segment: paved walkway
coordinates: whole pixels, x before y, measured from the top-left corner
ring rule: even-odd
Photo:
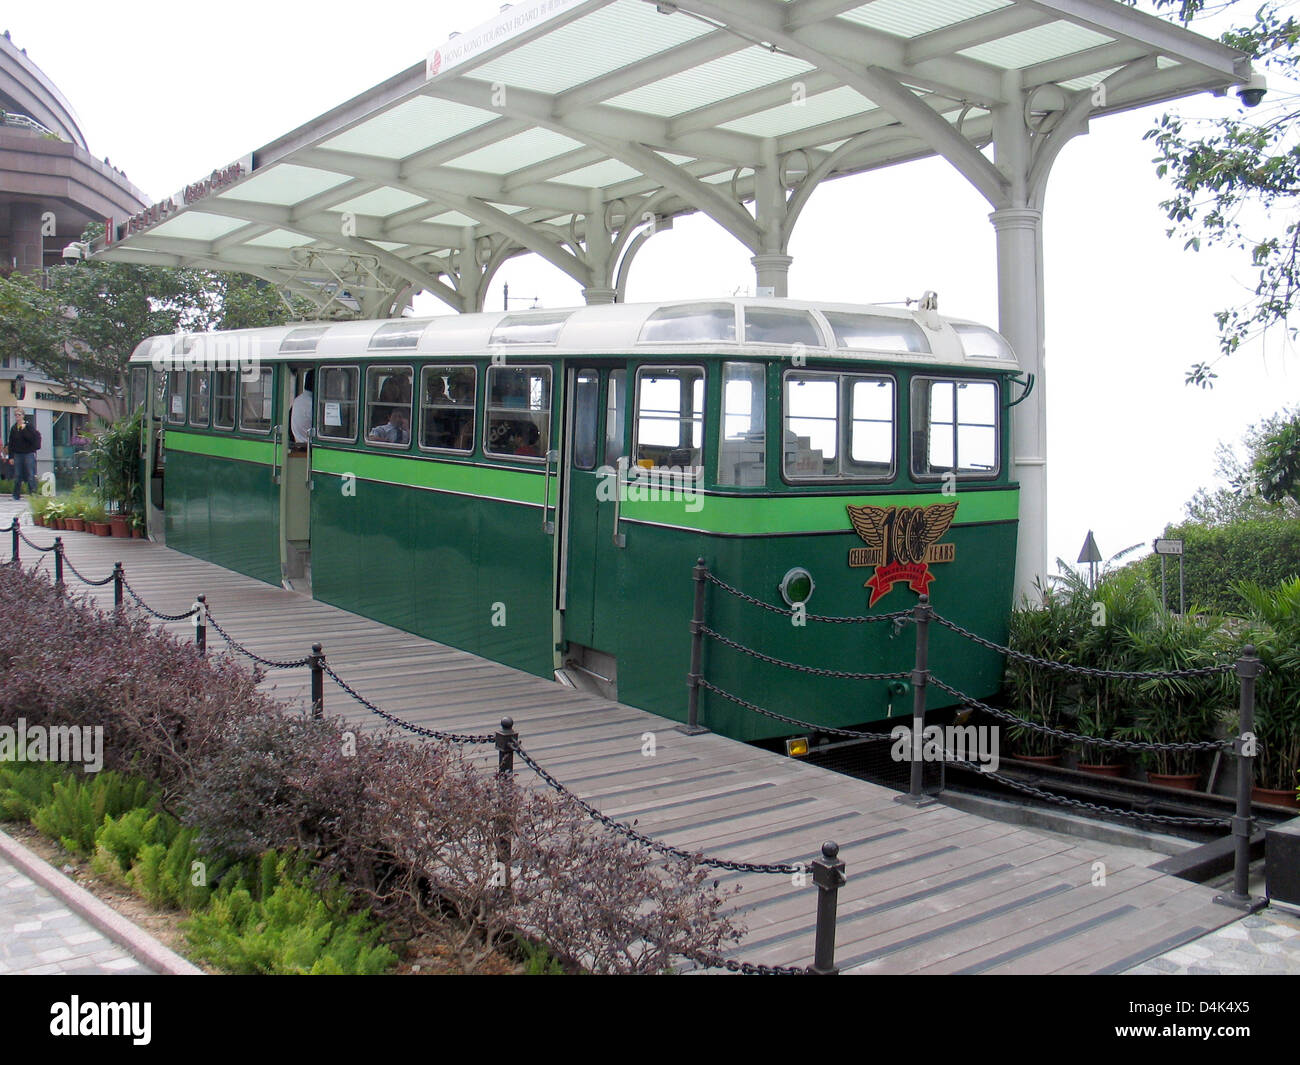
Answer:
[[[0,857],[0,974],[88,974],[97,975],[118,974],[141,975],[153,972],[71,910],[57,897]]]

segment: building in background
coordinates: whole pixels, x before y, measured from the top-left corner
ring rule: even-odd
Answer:
[[[7,30],[0,38],[0,271],[36,274],[62,262],[64,248],[80,239],[88,223],[135,214],[148,205],[148,199],[109,160],[92,157],[72,107],[49,78],[11,41]],[[6,439],[16,406],[33,415],[44,442],[37,461],[40,474],[54,471],[58,477],[73,464],[76,444],[87,417],[86,406],[63,394],[63,389],[10,352],[0,351],[0,430]]]

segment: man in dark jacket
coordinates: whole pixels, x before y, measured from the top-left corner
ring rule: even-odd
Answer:
[[[10,431],[7,444],[8,455],[14,465],[13,500],[19,500],[21,495],[21,484],[26,481],[29,487],[29,495],[37,492],[36,455],[42,444],[41,434],[37,430],[34,425],[28,424],[23,413],[19,410],[16,414],[16,420]]]

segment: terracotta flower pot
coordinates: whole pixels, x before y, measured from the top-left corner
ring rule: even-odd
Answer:
[[[1253,787],[1252,792],[1252,801],[1266,804],[1294,809],[1300,809],[1300,805],[1297,801],[1297,794],[1295,789],[1282,790]]]
[[[95,522],[91,523],[91,530],[96,536],[107,537],[111,535],[111,524],[107,521],[103,522]]]
[[[1147,777],[1149,783],[1182,790],[1197,791],[1200,778],[1200,773],[1188,774],[1161,774],[1148,772]]]
[[[32,515],[32,520],[34,525],[43,527],[45,524],[45,515],[37,514]]]
[[[68,531],[82,532],[85,531],[85,523],[83,518],[68,518],[66,521]]]
[[[126,538],[130,536],[130,531],[127,521],[124,517],[114,516],[110,518],[111,533],[113,537]]]
[[[1021,754],[1017,754],[1013,756],[1018,761],[1035,764],[1053,766],[1059,766],[1061,761],[1061,755],[1056,755],[1042,756]]]
[[[132,538],[146,539],[146,530],[142,527],[132,527]]]
[[[1078,768],[1083,771],[1096,775],[1106,777],[1121,777],[1126,769],[1123,765],[1107,764],[1091,764],[1079,763]]]

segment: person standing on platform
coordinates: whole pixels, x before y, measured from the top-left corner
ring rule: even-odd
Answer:
[[[7,445],[8,454],[14,465],[13,500],[21,499],[21,486],[24,481],[28,482],[30,496],[36,494],[37,489],[36,464],[36,455],[42,444],[41,435],[34,425],[28,424],[22,411],[17,411],[16,420],[9,434]]]
[[[305,445],[309,443],[313,417],[314,370],[308,370],[305,375],[303,391],[294,400],[290,409],[290,426],[293,443]]]

